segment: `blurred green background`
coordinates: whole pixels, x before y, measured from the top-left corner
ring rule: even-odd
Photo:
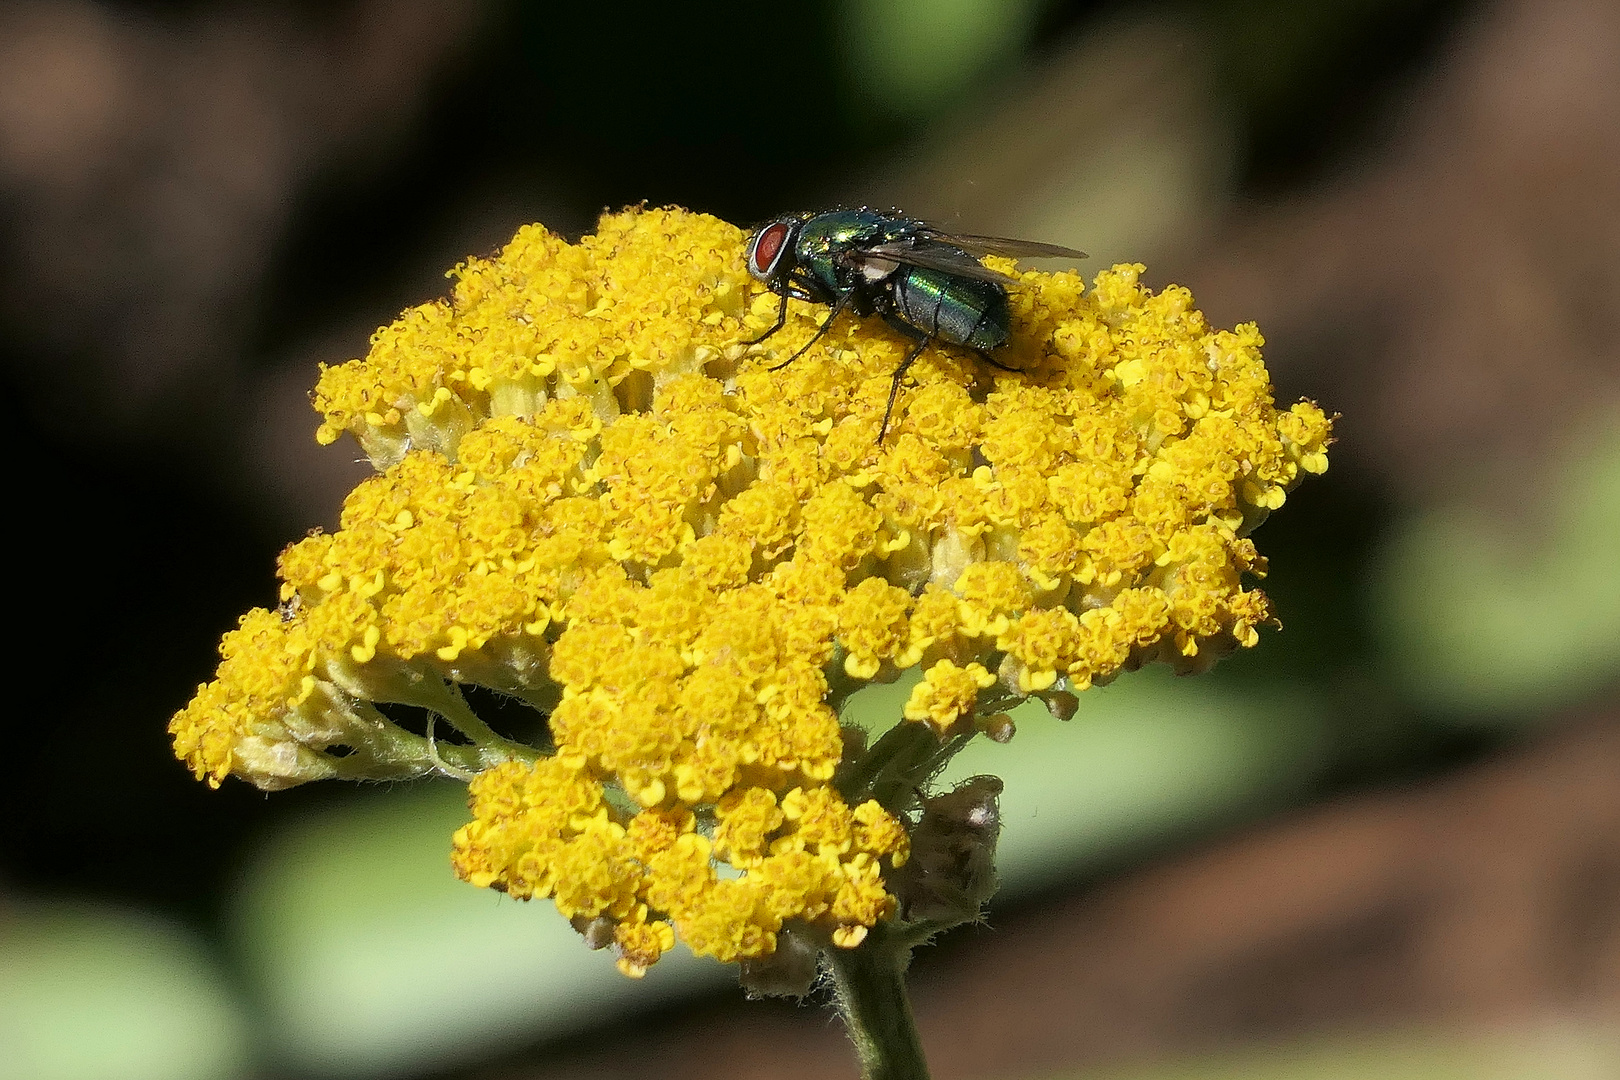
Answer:
[[[1257,536],[1286,629],[1195,681],[1145,671],[1088,693],[1067,725],[1026,708],[1012,744],[974,746],[952,771],[1004,777],[1003,879],[990,924],[1013,925],[1316,813],[1433,787],[1614,718],[1620,677],[1620,358],[1611,329],[1620,299],[1619,148],[1620,24],[1606,2],[1415,0],[871,0],[654,2],[26,0],[0,10],[0,348],[17,451],[10,596],[25,654],[6,722],[11,761],[0,802],[0,1079],[616,1075],[637,1071],[600,1049],[655,1030],[661,1054],[735,1010],[825,1034],[825,1013],[745,1003],[725,970],[678,953],[629,983],[541,903],[525,906],[453,880],[445,852],[465,808],[458,784],[208,791],[170,757],[163,725],[212,669],[218,637],[243,610],[273,598],[275,552],[335,511],[360,469],[351,448],[315,449],[306,398],[316,366],[362,353],[371,329],[443,289],[442,271],[533,219],[578,235],[604,207],[675,202],[745,224],[784,210],[856,202],[892,205],[951,226],[1074,245],[1094,253],[1089,270],[1141,259],[1153,284],[1186,283],[1218,324],[1260,320],[1280,400],[1308,395],[1345,414],[1330,473],[1305,483]],[[1203,1080],[1232,1077],[1591,1078],[1620,1075],[1620,960],[1583,983],[1475,1007],[1437,987],[1380,1013],[1352,994],[1286,1022],[1179,1030],[986,1066],[943,1059],[938,1075]],[[1582,882],[1602,929],[1578,948],[1610,957],[1620,905],[1620,848],[1596,839]],[[905,685],[867,690],[851,708],[877,726],[896,714]],[[946,981],[969,947],[946,943],[918,977]],[[1599,811],[1569,827],[1607,837]]]

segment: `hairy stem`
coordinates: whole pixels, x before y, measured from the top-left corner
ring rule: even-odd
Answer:
[[[911,951],[879,925],[856,949],[828,949],[827,958],[836,982],[838,1007],[860,1060],[862,1080],[928,1080],[929,1073],[905,989],[904,972]]]

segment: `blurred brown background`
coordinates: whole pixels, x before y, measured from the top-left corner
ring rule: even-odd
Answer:
[[[1215,323],[1260,322],[1280,399],[1310,396],[1343,415],[1330,474],[1303,485],[1258,535],[1286,630],[1199,680],[1103,695],[1051,741],[1103,765],[1008,813],[1007,887],[987,922],[918,956],[914,993],[937,1077],[1598,1077],[1620,1076],[1620,343],[1620,8],[1607,0],[873,0],[657,2],[14,0],[0,8],[0,354],[14,440],[11,607],[21,623],[0,808],[0,1047],[0,1077],[846,1076],[854,1060],[824,1008],[748,1002],[699,964],[620,988],[575,941],[531,938],[552,911],[490,906],[439,883],[456,791],[205,789],[169,757],[163,724],[213,668],[216,639],[246,607],[272,600],[275,551],[335,512],[361,468],[351,447],[316,448],[306,395],[317,366],[363,353],[370,330],[443,289],[442,271],[533,219],[578,235],[604,207],[673,201],[745,224],[788,209],[867,201],[973,231],[1067,243],[1189,287]],[[1012,799],[1021,769],[1047,736],[1022,729],[1004,760]]]

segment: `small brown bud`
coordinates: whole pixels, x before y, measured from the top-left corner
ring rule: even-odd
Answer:
[[[796,928],[785,926],[778,932],[776,950],[768,956],[744,959],[739,964],[739,983],[749,997],[769,996],[802,998],[810,991],[818,973],[818,950],[808,934]]]
[[[1052,716],[1061,721],[1067,721],[1073,718],[1078,709],[1079,701],[1077,695],[1067,691],[1046,691],[1036,694]]]
[[[1015,725],[1011,717],[1005,711],[987,716],[978,718],[976,722],[977,728],[990,739],[999,744],[1004,744],[1010,741],[1015,733]]]
[[[573,917],[571,924],[575,930],[581,934],[588,948],[597,951],[615,942],[615,922],[605,916],[586,917],[582,915]]]
[[[977,776],[965,780],[949,793],[922,799],[923,814],[912,837],[910,858],[890,879],[906,919],[952,925],[977,919],[983,903],[994,893],[997,883],[994,861],[1000,827],[999,798],[1003,785],[999,777]]]

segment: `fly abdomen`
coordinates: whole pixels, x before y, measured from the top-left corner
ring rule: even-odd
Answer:
[[[1009,336],[1010,316],[1006,291],[1001,285],[921,267],[902,267],[893,279],[892,292],[896,314],[909,325],[928,336],[981,351],[992,350],[1005,344]]]

